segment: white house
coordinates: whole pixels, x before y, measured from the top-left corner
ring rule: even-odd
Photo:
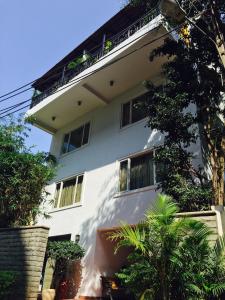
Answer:
[[[79,291],[80,299],[98,299],[101,295],[101,276],[111,276],[123,263],[125,253],[120,252],[116,257],[113,253],[113,245],[106,237],[105,233],[120,225],[120,219],[133,225],[143,218],[145,210],[149,207],[156,197],[157,169],[152,159],[156,148],[162,144],[163,136],[146,126],[146,115],[134,104],[147,97],[143,82],[147,79],[159,84],[162,80],[160,67],[163,62],[162,58],[149,62],[149,54],[152,50],[163,42],[167,32],[163,24],[163,18],[157,7],[147,12],[144,7],[126,7],[113,17],[32,85],[38,91],[27,114],[35,118],[35,125],[52,134],[51,153],[55,155],[59,164],[57,176],[48,188],[54,201],[54,205],[48,207],[50,219],[40,219],[39,223],[50,226],[50,237],[66,236],[73,240],[77,239],[87,252],[83,260],[82,284]],[[75,62],[71,65],[67,66],[71,61]]]

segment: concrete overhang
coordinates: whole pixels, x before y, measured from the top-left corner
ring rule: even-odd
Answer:
[[[107,105],[119,95],[146,80],[153,79],[161,75],[161,66],[165,59],[160,58],[150,62],[149,55],[152,50],[163,43],[165,33],[167,32],[162,23],[163,17],[160,15],[115,48],[96,63],[75,77],[65,85],[57,90],[54,94],[50,95],[27,112],[27,116],[32,116],[34,119],[34,125],[53,134],[58,130],[74,120],[91,111],[99,107]]]

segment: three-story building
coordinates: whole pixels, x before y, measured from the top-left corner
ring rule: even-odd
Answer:
[[[83,260],[83,267],[82,282],[79,295],[95,298],[101,296],[101,283],[100,276],[110,276],[123,264],[126,253],[120,252],[115,257],[112,243],[107,238],[105,233],[119,226],[121,219],[133,225],[142,219],[146,210],[154,200],[157,192],[156,185],[158,180],[157,167],[153,160],[156,149],[163,143],[163,135],[147,127],[147,114],[136,104],[148,97],[144,82],[148,79],[157,84],[162,81],[161,66],[165,59],[159,58],[149,62],[149,53],[163,42],[167,32],[163,24],[163,18],[157,6],[148,11],[143,7],[131,7],[127,6],[113,17],[32,85],[37,91],[27,115],[35,117],[35,125],[52,134],[51,153],[56,156],[59,166],[57,176],[48,188],[54,201],[53,205],[46,208],[52,218],[38,221],[50,227],[50,237],[76,239],[86,249],[86,254]]]

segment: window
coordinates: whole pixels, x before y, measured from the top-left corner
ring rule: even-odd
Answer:
[[[146,117],[147,115],[146,111],[143,105],[148,99],[148,94],[145,94],[132,100],[123,104],[122,106],[122,110],[121,127],[123,127],[136,122]]]
[[[88,143],[89,137],[90,127],[90,123],[87,123],[82,126],[65,135],[64,137],[64,141],[62,147],[62,152],[63,154],[74,150],[79,148]]]
[[[54,200],[55,198],[55,203],[54,208],[59,208],[75,204],[81,202],[81,197],[83,181],[83,175],[79,175],[69,179],[56,184],[56,188],[55,195]]]
[[[120,162],[120,188],[119,186],[120,191],[126,191],[133,190],[153,185],[157,183],[159,179],[158,172],[158,167],[162,168],[162,166],[156,165],[153,158],[155,153],[153,150],[152,152],[145,154],[129,158]]]

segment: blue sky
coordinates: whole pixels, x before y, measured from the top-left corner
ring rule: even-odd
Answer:
[[[0,85],[0,96],[14,89],[39,77],[43,74],[99,27],[122,8],[124,0],[84,0],[82,1],[74,0],[0,0],[0,30],[1,34],[0,47],[0,68],[1,72]],[[36,145],[36,150],[49,151],[51,136],[38,129],[33,127],[27,142],[28,145]],[[0,109],[12,105],[30,98],[31,94],[28,92],[0,104]]]

